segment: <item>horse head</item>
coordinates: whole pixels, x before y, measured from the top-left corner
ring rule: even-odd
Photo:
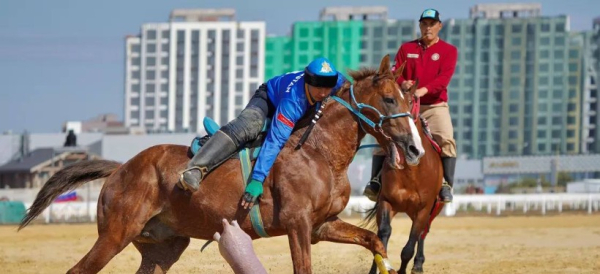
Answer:
[[[424,150],[419,132],[416,126],[411,113],[411,107],[414,93],[417,87],[416,83],[408,92],[403,93],[396,82],[397,77],[401,74],[405,64],[401,65],[396,71],[392,71],[390,65],[390,58],[387,54],[382,60],[378,70],[370,69],[365,69],[350,72],[350,76],[355,80],[355,88],[361,92],[355,95],[351,89],[351,97],[353,97],[356,111],[368,119],[361,118],[361,126],[365,131],[374,136],[390,157],[389,163],[393,168],[402,169],[404,162],[410,165],[417,165],[424,154]]]

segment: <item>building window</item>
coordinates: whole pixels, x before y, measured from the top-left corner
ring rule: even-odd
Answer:
[[[544,32],[549,32],[550,30],[550,24],[546,23],[543,23],[541,26],[541,31]]]
[[[157,34],[156,30],[147,30],[146,35],[146,39],[149,40],[155,40],[157,35]]]
[[[546,136],[546,131],[544,130],[538,130],[538,136],[536,137],[541,138],[546,138],[547,134]]]
[[[538,151],[541,152],[545,152],[546,150],[546,144],[540,143],[542,144],[538,144]]]
[[[147,44],[146,47],[146,52],[149,53],[155,53],[156,51],[156,44]]]
[[[545,117],[538,117],[537,121],[538,125],[546,125],[547,121],[547,118]],[[538,133],[538,135],[542,135],[540,134]],[[539,136],[542,137],[544,136]]]
[[[146,66],[155,66],[156,64],[156,58],[152,57],[147,57],[146,60]]]
[[[512,32],[515,33],[520,33],[522,30],[522,25],[513,25],[512,28]]]
[[[513,46],[517,46],[521,45],[521,37],[514,37],[512,40],[512,44]]]
[[[147,70],[146,73],[146,79],[149,80],[154,80],[156,76],[156,74],[154,70]]]
[[[555,50],[554,54],[554,58],[557,59],[563,59],[564,57],[564,51],[562,50]]]

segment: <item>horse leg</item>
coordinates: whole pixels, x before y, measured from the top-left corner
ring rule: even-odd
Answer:
[[[378,206],[376,218],[378,226],[378,231],[377,235],[382,242],[385,249],[387,253],[387,248],[388,242],[392,232],[391,219],[395,216],[396,212],[394,212],[392,208],[390,203],[382,199],[379,203]],[[377,262],[374,260],[371,268],[369,274],[377,274]]]
[[[356,244],[364,247],[370,250],[374,255],[381,273],[395,273],[387,258],[387,253],[383,244],[376,234],[370,231],[355,226],[345,222],[335,216],[336,217],[331,217],[312,233],[312,243],[315,244],[319,241],[327,241],[341,243]]]
[[[429,209],[421,209],[417,214],[416,218],[414,218],[409,236],[409,240],[405,246],[402,250],[401,255],[401,267],[398,272],[402,274],[405,274],[406,272],[407,265],[414,255],[415,251],[415,245],[421,236],[423,232],[427,225],[429,218]]]
[[[133,241],[134,245],[142,255],[142,261],[140,267],[136,273],[139,274],[159,274],[166,273],[175,262],[178,261],[181,255],[188,246],[190,242],[190,237],[175,237],[158,243],[144,243]]]
[[[104,193],[99,202],[98,209],[98,231],[99,237],[89,252],[72,268],[66,273],[98,273],[115,255],[119,253],[140,234],[146,223],[158,209],[158,205],[154,204],[158,197],[144,192],[130,194],[140,197],[133,202],[125,197],[118,197],[118,193]],[[109,200],[109,203],[103,204],[103,200]],[[149,188],[147,192],[151,192]],[[153,194],[157,194],[156,190]]]
[[[440,203],[436,201],[430,207],[432,208],[430,213],[428,222],[427,222],[424,233],[419,237],[417,252],[414,260],[414,264],[412,269],[412,273],[423,273],[423,265],[425,261],[424,250],[424,241],[431,227],[431,223],[440,212],[444,205],[444,203]]]
[[[413,268],[412,267],[411,273],[423,273],[423,265],[425,261],[424,252],[424,238],[420,237],[418,241],[418,244],[416,256],[415,256]]]
[[[292,259],[294,271],[295,274],[302,273],[312,273],[311,260],[311,238],[310,233],[311,227],[308,221],[303,219],[300,224],[296,224],[290,227],[287,232]]]

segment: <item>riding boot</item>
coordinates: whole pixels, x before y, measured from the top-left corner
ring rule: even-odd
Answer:
[[[371,200],[376,202],[381,186],[381,172],[386,155],[373,155],[372,160],[371,180],[368,183],[364,190],[363,194]]]
[[[199,187],[200,182],[204,177],[209,172],[215,167],[224,161],[237,150],[237,146],[229,135],[220,130],[219,130],[201,147],[188,164],[186,170],[180,175],[180,179],[178,185],[185,190],[196,191]]]
[[[456,162],[456,157],[442,157],[443,174],[444,178],[445,182],[444,182],[440,191],[439,195],[441,199],[444,203],[448,203],[452,202],[453,198],[453,182],[455,170]]]

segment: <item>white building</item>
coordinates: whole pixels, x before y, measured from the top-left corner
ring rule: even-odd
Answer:
[[[221,10],[173,10],[168,23],[149,23],[141,26],[141,35],[126,37],[125,88],[125,126],[143,127],[148,131],[200,132],[202,120],[206,115],[223,124],[235,118],[244,107],[256,89],[264,81],[264,60],[265,22],[236,22],[234,18],[235,12],[229,8]]]

